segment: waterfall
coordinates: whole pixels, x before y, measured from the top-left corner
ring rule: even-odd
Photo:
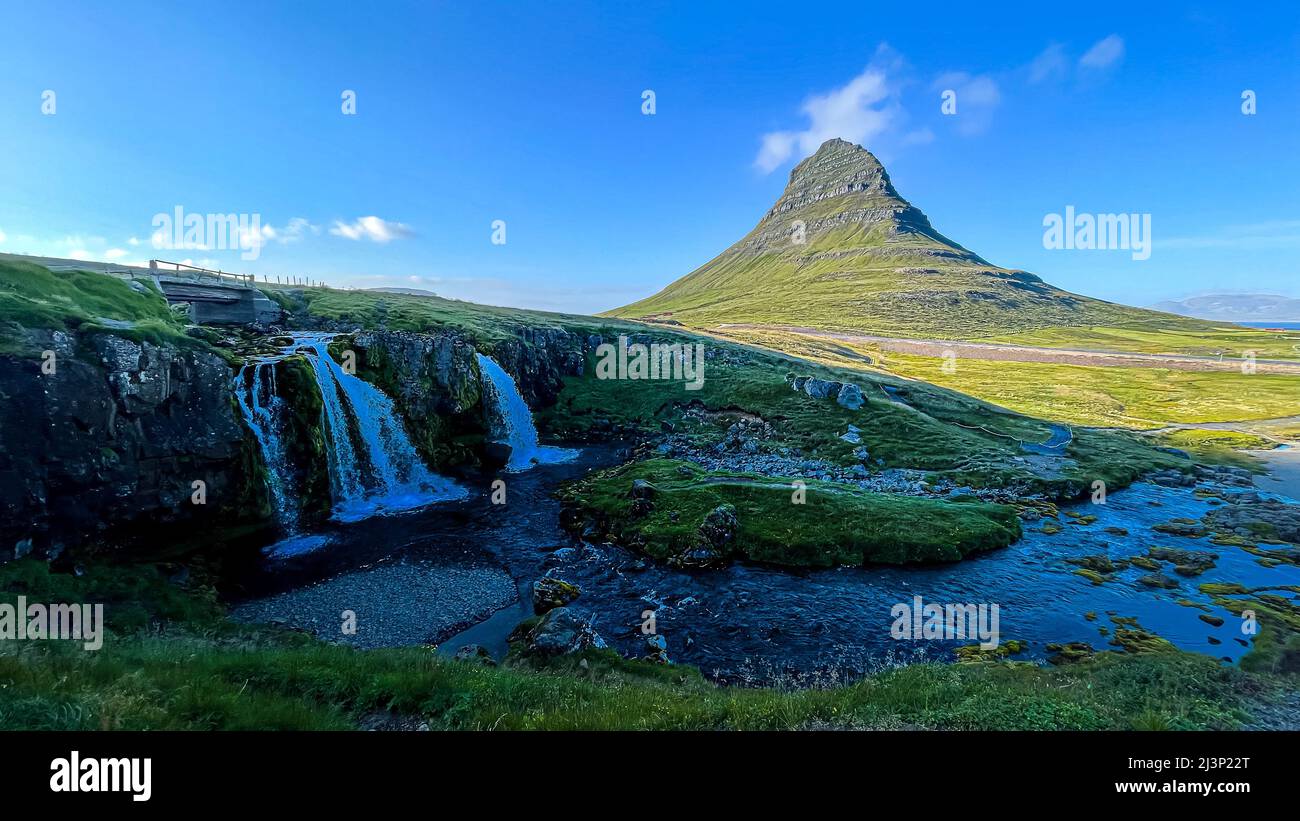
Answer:
[[[236,395],[247,422],[257,441],[267,469],[267,479],[278,521],[291,535],[297,532],[299,512],[292,473],[282,469],[287,463],[286,450],[283,439],[283,401],[276,392],[274,361],[263,360],[247,365],[241,370]],[[250,383],[246,393],[244,389],[245,382]]]
[[[242,372],[238,394],[240,405],[262,451],[268,469],[268,482],[282,526],[293,536],[297,533],[298,515],[293,466],[288,463],[282,436],[284,399],[275,393],[274,363],[304,349],[323,401],[322,422],[328,457],[334,520],[347,522],[421,507],[434,502],[464,498],[468,492],[451,480],[431,474],[419,457],[391,400],[383,392],[357,376],[348,373],[328,355],[329,335],[312,334],[298,337],[276,357],[248,365],[245,370],[252,369],[252,386],[245,397]]]
[[[491,358],[481,354],[476,354],[480,371],[484,378],[485,402],[490,397],[501,422],[506,440],[512,450],[506,467],[508,471],[524,471],[536,465],[569,461],[577,456],[576,450],[539,445],[538,435],[530,410],[518,390],[515,380]]]
[[[366,381],[345,371],[328,353],[327,338],[312,336],[297,341],[300,346],[310,349],[315,355],[309,356],[322,396],[335,506],[334,517],[341,521],[354,521],[374,515],[412,509],[434,502],[465,498],[467,491],[450,480],[431,474],[421,460],[388,396]]]

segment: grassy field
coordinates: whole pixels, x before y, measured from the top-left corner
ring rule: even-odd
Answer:
[[[1258,359],[1300,359],[1300,331],[1268,331],[1227,324],[1178,319],[1162,320],[1113,327],[1099,326],[1045,329],[983,338],[973,341],[1044,347],[1163,354],[1177,354],[1220,357],[1240,360],[1250,351]],[[1188,322],[1198,323],[1189,328]]]
[[[942,359],[883,353],[883,366],[899,374],[948,387],[1027,414],[1077,424],[1148,428],[1174,423],[1210,423],[1278,418],[1300,414],[1300,376],[1186,371],[1140,368],[1092,367],[1038,363],[1013,363],[958,359],[953,373],[944,373]]]
[[[934,384],[1034,417],[1072,424],[1147,429],[1173,424],[1247,422],[1300,415],[1300,376],[1277,374],[1243,374],[1238,371],[1188,371],[1154,368],[1089,366],[980,360],[958,357],[947,370],[943,358],[886,352],[873,345],[818,338],[774,330],[728,330],[727,337],[776,350],[783,350],[831,366],[864,368],[868,359],[873,369]]]
[[[1057,473],[1049,479],[1024,463],[1020,442],[1041,443],[1050,438],[1050,428],[1039,419],[1006,410],[948,389],[856,367],[832,367],[726,343],[705,343],[718,346],[714,363],[708,364],[702,390],[687,392],[680,383],[595,379],[590,363],[585,377],[567,377],[556,405],[536,412],[539,429],[559,438],[579,438],[608,429],[656,434],[667,427],[704,447],[715,445],[739,416],[759,417],[771,425],[771,434],[763,439],[764,451],[786,451],[846,466],[862,461],[852,455],[859,445],[840,438],[852,423],[877,467],[929,470],[972,486],[1004,486],[1014,483],[1068,499],[1099,478],[1112,487],[1124,487],[1146,470],[1187,465],[1124,432],[1077,432]],[[792,391],[787,377],[793,373],[858,384],[867,400],[858,411]],[[887,399],[886,387],[893,389],[900,402]],[[689,413],[694,405],[705,411],[701,414]]]
[[[1228,668],[1205,656],[1175,652],[1129,655],[1103,652],[1095,660],[1054,668],[1019,663],[925,664],[889,667],[853,684],[828,679],[822,688],[796,690],[716,687],[688,667],[625,661],[605,650],[540,666],[518,659],[496,669],[448,660],[423,647],[365,651],[320,642],[302,634],[231,624],[202,588],[180,591],[151,569],[88,567],[81,577],[55,573],[26,560],[0,568],[0,601],[22,593],[32,600],[107,600],[112,631],[101,650],[89,653],[67,642],[3,642],[0,651],[0,729],[80,730],[347,729],[393,726],[464,730],[673,729],[677,730],[898,729],[1229,729],[1249,720],[1251,706],[1294,684],[1289,678]],[[135,590],[123,589],[127,572],[147,581]]]
[[[490,306],[432,296],[311,288],[296,289],[265,287],[264,291],[283,308],[300,315],[309,314],[322,319],[354,324],[358,328],[383,328],[400,331],[433,331],[451,328],[464,332],[476,345],[490,352],[494,343],[514,336],[520,328],[563,327],[575,332],[589,333],[608,332],[636,333],[646,331],[641,324],[586,316]]]

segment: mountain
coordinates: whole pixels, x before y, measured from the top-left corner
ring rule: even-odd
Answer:
[[[1154,305],[1152,309],[1201,319],[1236,322],[1300,322],[1300,300],[1278,295],[1248,294],[1219,294],[1191,297],[1180,300],[1165,301]]]
[[[700,329],[740,323],[799,326],[897,336],[967,339],[1056,327],[1193,322],[1065,292],[1029,273],[997,267],[935,230],[926,215],[900,196],[880,162],[866,148],[834,138],[794,168],[783,194],[749,234],[700,268],[674,282],[654,296],[606,313],[610,316],[677,323]]]

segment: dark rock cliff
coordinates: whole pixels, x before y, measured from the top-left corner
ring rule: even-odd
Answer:
[[[554,404],[563,385],[563,376],[581,376],[585,365],[586,338],[558,327],[519,328],[515,335],[493,346],[490,354],[515,380],[521,394],[531,409],[537,410]]]
[[[221,356],[199,347],[184,349],[134,341],[104,333],[85,335],[53,331],[32,331],[27,347],[54,352],[54,373],[43,373],[41,358],[0,356],[0,525],[0,561],[29,553],[56,557],[66,548],[96,545],[127,546],[145,533],[156,548],[163,539],[174,545],[203,533],[264,523],[270,512],[255,448],[239,418],[231,391],[233,370]],[[202,489],[202,504],[195,503],[195,492]]]
[[[474,348],[458,333],[420,333],[389,331],[364,331],[352,335],[332,346],[332,350],[350,346],[356,353],[357,375],[370,381],[392,398],[397,409],[403,416],[413,442],[434,468],[475,461],[474,450],[481,444],[483,435],[480,376]]]
[[[0,561],[27,554],[54,557],[71,548],[147,546],[150,551],[180,549],[190,540],[212,542],[214,532],[237,534],[268,529],[275,523],[261,453],[243,418],[234,394],[237,384],[248,390],[249,372],[240,380],[227,360],[205,345],[179,346],[136,341],[106,333],[32,331],[22,349],[55,351],[55,372],[43,374],[39,355],[7,354],[0,359]],[[450,329],[441,332],[359,331],[339,338],[331,350],[354,349],[358,373],[392,397],[417,448],[435,470],[481,461],[494,409],[486,408],[475,346],[461,331]],[[304,525],[327,517],[330,503],[327,445],[321,425],[321,401],[310,366],[299,356],[275,364],[277,392],[289,406],[286,435]],[[582,374],[587,338],[558,328],[522,328],[485,350],[515,379],[525,400],[534,410],[555,403],[565,376]],[[195,482],[202,482],[203,504],[194,503]]]
[[[475,354],[480,350],[459,331],[423,332],[381,331],[358,331],[332,347],[336,352],[349,345],[357,354],[357,374],[384,390],[395,402],[417,447],[435,468],[479,461],[485,438],[493,428],[495,408],[485,406],[482,378]],[[488,353],[514,378],[521,395],[533,410],[555,404],[565,376],[583,373],[585,338],[559,328],[519,328],[516,334],[494,344]]]

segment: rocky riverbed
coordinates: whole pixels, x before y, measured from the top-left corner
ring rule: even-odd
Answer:
[[[1234,663],[1254,641],[1222,590],[1299,585],[1300,571],[1293,564],[1265,562],[1241,545],[1212,543],[1213,533],[1178,536],[1161,527],[1174,520],[1197,522],[1226,508],[1225,495],[1245,493],[1235,472],[1206,472],[1188,487],[1182,482],[1144,482],[1110,495],[1105,504],[1076,504],[1028,525],[1023,539],[1008,548],[943,566],[842,568],[805,572],[738,564],[719,570],[693,571],[663,567],[616,545],[574,542],[558,528],[559,504],[551,495],[557,484],[623,458],[611,447],[586,449],[576,463],[543,466],[510,479],[508,505],[492,505],[486,488],[466,501],[335,529],[328,547],[298,559],[268,563],[236,612],[241,618],[274,619],[338,640],[339,609],[355,610],[359,624],[381,625],[386,634],[374,644],[421,643],[439,639],[448,654],[466,644],[480,644],[499,659],[512,630],[534,610],[530,591],[538,578],[563,580],[580,590],[561,615],[628,657],[654,657],[692,664],[720,682],[818,684],[857,676],[880,666],[921,658],[949,658],[969,641],[891,639],[892,608],[920,597],[929,604],[998,604],[1000,638],[1012,659],[1046,662],[1104,650],[1138,650],[1164,641]],[[466,629],[455,635],[439,628],[466,621]],[[1079,572],[1100,566],[1104,573]]]

